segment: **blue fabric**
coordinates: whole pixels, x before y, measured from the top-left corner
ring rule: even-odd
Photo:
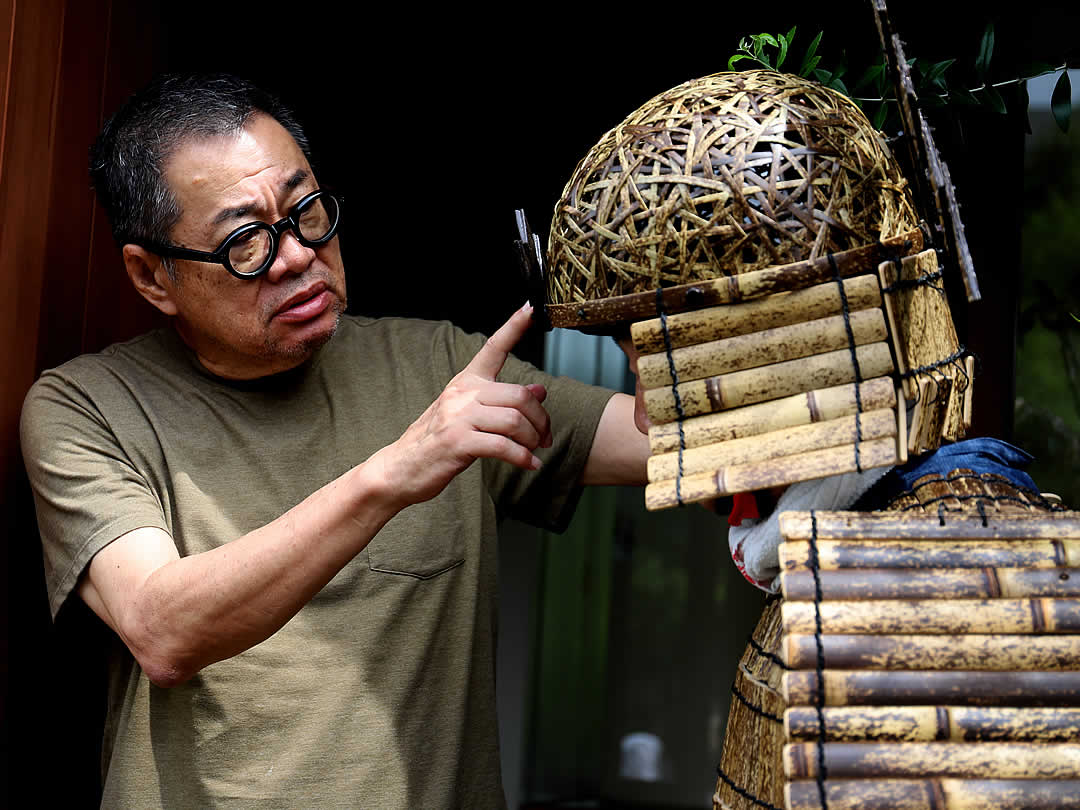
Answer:
[[[1038,487],[1025,469],[1033,459],[1030,454],[1004,441],[991,438],[975,438],[943,446],[937,450],[911,459],[903,465],[893,468],[851,508],[858,510],[872,510],[884,508],[893,498],[912,489],[916,480],[928,474],[946,475],[958,468],[970,469],[978,474],[991,473],[1002,476],[1018,487],[1038,492]]]

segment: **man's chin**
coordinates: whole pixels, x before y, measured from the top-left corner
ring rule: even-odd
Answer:
[[[267,356],[273,356],[292,361],[295,366],[304,362],[331,340],[336,333],[344,307],[342,305],[326,313],[317,323],[305,324],[309,329],[299,330],[301,334],[293,334],[284,339],[269,337],[265,346]]]

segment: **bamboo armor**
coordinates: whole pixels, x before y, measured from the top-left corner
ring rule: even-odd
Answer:
[[[958,342],[933,250],[927,246],[900,167],[861,111],[844,96],[800,78],[767,70],[709,75],[672,88],[650,100],[605,134],[577,166],[554,210],[542,280],[546,314],[552,325],[602,332],[629,329],[638,357],[638,375],[652,429],[646,505],[650,510],[902,462],[914,454],[962,437],[970,421],[972,368]]]
[[[945,512],[946,496],[924,511],[787,513],[780,516],[783,602],[780,654],[789,671],[784,674],[785,806],[791,810],[818,808],[1058,808],[1078,806],[1080,779],[1080,513],[1029,508],[1013,496],[998,498],[987,488],[979,505],[957,501]]]

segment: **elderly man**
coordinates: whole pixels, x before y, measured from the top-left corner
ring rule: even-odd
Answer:
[[[558,529],[569,519],[580,484],[641,483],[648,443],[633,425],[633,399],[546,376],[508,354],[531,321],[526,305],[486,342],[443,323],[345,317],[346,287],[337,234],[342,202],[315,181],[302,129],[277,101],[242,80],[220,77],[164,77],[135,96],[108,122],[92,154],[92,174],[135,288],[174,325],[46,372],[28,395],[21,420],[24,455],[35,492],[53,617],[74,593],[115,631],[103,757],[104,807],[489,807],[502,805],[494,695],[495,521],[506,514]]]

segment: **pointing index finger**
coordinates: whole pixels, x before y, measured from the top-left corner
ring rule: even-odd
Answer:
[[[513,314],[488,340],[467,366],[465,370],[485,379],[494,380],[502,368],[508,355],[528,330],[531,322],[533,309],[531,303],[527,303]]]

